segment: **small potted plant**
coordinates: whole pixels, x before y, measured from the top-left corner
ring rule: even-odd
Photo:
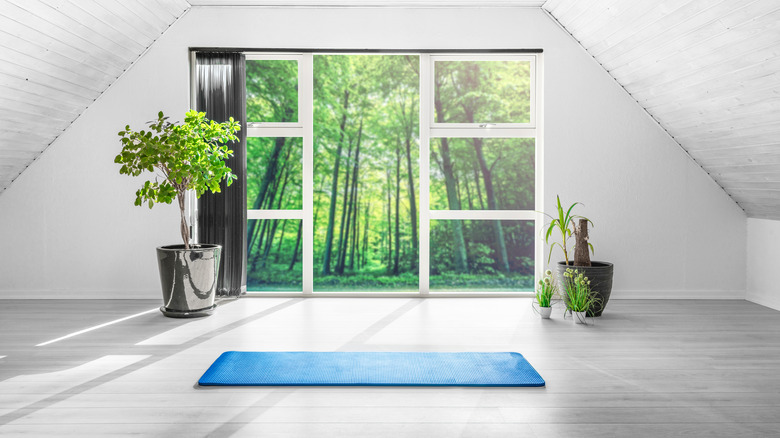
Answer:
[[[613,274],[613,264],[607,261],[590,261],[590,253],[594,252],[593,245],[589,242],[588,229],[588,223],[593,224],[589,219],[572,213],[574,207],[581,203],[576,202],[564,210],[558,195],[557,197],[557,213],[556,217],[543,213],[552,220],[546,227],[545,243],[550,244],[548,259],[549,264],[553,250],[556,246],[561,249],[565,259],[557,263],[558,280],[561,284],[565,281],[564,274],[566,270],[573,266],[581,273],[592,281],[591,289],[599,299],[587,310],[588,316],[597,317],[601,315],[611,295]],[[573,238],[575,242],[573,256],[570,260],[569,244]],[[560,242],[554,241],[550,243],[556,230],[560,233]]]
[[[600,304],[600,298],[591,289],[591,281],[576,269],[567,268],[564,274],[563,288],[564,294],[564,300],[568,310],[571,310],[573,319],[576,324],[585,324],[588,310]]]
[[[154,179],[146,181],[136,193],[135,206],[147,204],[150,209],[157,203],[171,204],[176,199],[180,212],[180,230],[183,244],[161,246],[157,248],[158,263],[163,295],[163,305],[160,310],[167,316],[176,317],[204,316],[213,313],[221,250],[221,245],[190,243],[190,230],[185,213],[185,200],[188,191],[193,190],[198,198],[207,191],[220,192],[220,183],[225,180],[228,187],[236,177],[224,161],[234,153],[225,144],[239,139],[235,134],[240,128],[240,124],[232,118],[227,122],[219,123],[206,119],[204,113],[191,110],[186,113],[183,123],[171,123],[161,110],[156,121],[150,121],[148,130],[133,131],[129,125],[117,134],[121,137],[122,151],[115,158],[115,163],[121,164],[120,173],[136,177],[145,172],[156,172]]]
[[[540,280],[536,289],[535,295],[539,313],[542,319],[549,319],[552,311],[552,298],[557,291],[557,287],[552,276],[552,271],[546,270],[544,279]]]

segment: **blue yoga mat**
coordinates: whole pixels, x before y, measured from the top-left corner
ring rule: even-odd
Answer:
[[[210,367],[199,380],[199,384],[205,386],[506,386],[533,387],[544,386],[545,382],[538,373],[521,354],[512,352],[471,352],[449,353],[421,352],[244,352],[230,351],[222,354]]]

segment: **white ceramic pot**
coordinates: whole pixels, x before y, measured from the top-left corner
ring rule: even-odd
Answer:
[[[586,313],[588,312],[575,312],[577,311],[573,312],[572,311],[574,323],[577,324],[586,324]]]
[[[539,312],[542,319],[550,319],[551,313],[552,311],[552,307],[539,307]]]

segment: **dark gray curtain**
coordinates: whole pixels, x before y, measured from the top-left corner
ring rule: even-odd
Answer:
[[[239,142],[231,144],[230,148],[234,151],[234,156],[227,161],[227,165],[238,177],[228,189],[222,182],[222,192],[217,194],[205,193],[198,201],[198,238],[201,243],[221,244],[223,247],[217,296],[239,296],[246,281],[246,237],[247,229],[246,182],[246,128],[245,57],[242,53],[230,52],[197,52],[196,56],[197,82],[197,93],[196,110],[206,113],[207,118],[221,123],[232,117],[241,123],[241,130],[238,134]]]

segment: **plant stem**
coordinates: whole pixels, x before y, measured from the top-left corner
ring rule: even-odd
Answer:
[[[184,241],[185,249],[188,250],[190,249],[189,240],[190,240],[189,229],[186,219],[185,212],[184,199],[184,195],[181,191],[177,194],[177,198],[180,210],[181,220],[181,233],[183,241]]]

